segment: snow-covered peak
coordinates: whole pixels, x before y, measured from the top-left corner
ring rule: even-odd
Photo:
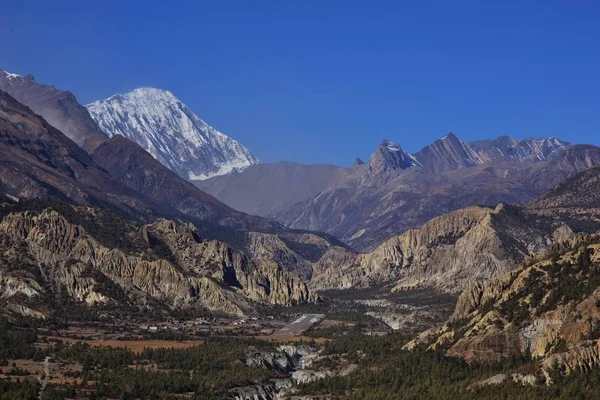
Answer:
[[[142,87],[125,94],[114,95],[105,100],[93,102],[87,106],[92,116],[103,130],[110,136],[120,134],[138,143],[164,165],[186,179],[206,179],[212,176],[225,174],[235,170],[239,171],[249,166],[261,162],[250,151],[231,138],[213,128],[198,117],[171,92],[156,88]]]
[[[410,168],[419,164],[418,162],[411,154],[404,152],[400,146],[386,139],[384,139],[379,147],[372,155],[369,162],[371,169],[380,170],[397,170]]]
[[[0,70],[0,74],[3,74],[6,78],[11,79],[20,78],[21,76],[21,75],[13,73],[7,72],[9,71]]]
[[[527,160],[535,162],[538,161],[551,161],[569,146],[569,143],[560,140],[554,137],[547,138],[527,138],[522,140],[516,145],[515,145],[510,154],[513,159],[520,161]]]
[[[175,103],[179,101],[170,91],[152,87],[141,87],[124,94],[116,94],[103,101],[117,101],[142,104],[148,104],[164,102],[171,102]],[[98,101],[91,104],[100,103]]]
[[[541,162],[552,161],[568,147],[569,143],[553,137],[545,138],[528,138],[521,140],[517,140],[507,136],[501,136],[495,139],[475,141],[469,144],[479,155],[485,162]]]

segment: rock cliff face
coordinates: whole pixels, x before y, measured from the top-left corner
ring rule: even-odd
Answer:
[[[526,352],[539,361],[541,370],[550,380],[552,369],[558,369],[564,373],[600,365],[599,347],[600,331],[600,236],[579,235],[571,240],[554,245],[547,254],[536,257],[512,272],[498,276],[483,284],[472,284],[460,295],[453,318],[441,327],[426,332],[409,344],[409,348],[424,344],[431,349],[444,349],[448,355],[464,357],[469,361],[486,362],[500,360],[505,357],[520,355]]]
[[[80,225],[73,224],[55,210],[45,210],[38,213],[32,212],[11,213],[0,221],[0,242],[4,253],[0,263],[0,297],[17,305],[24,295],[28,300],[25,305],[35,305],[37,300],[65,293],[73,300],[91,305],[109,304],[143,306],[153,299],[170,308],[200,307],[232,314],[251,312],[254,302],[289,305],[317,300],[317,296],[309,290],[299,277],[273,262],[262,260],[256,261],[220,242],[202,240],[192,226],[164,220],[138,228],[128,224],[121,239],[130,245],[123,245],[124,249],[106,246]],[[105,235],[114,227],[97,227],[96,235],[106,242]],[[93,209],[76,213],[84,213],[84,218],[95,218],[94,213],[104,212]]]
[[[482,282],[497,274],[511,270],[527,257],[545,249],[553,243],[557,237],[569,236],[572,232],[563,224],[531,215],[522,209],[510,206],[499,206],[494,209],[482,207],[471,207],[453,212],[433,219],[418,229],[410,230],[389,240],[370,253],[357,255],[340,248],[332,248],[316,263],[310,285],[314,288],[344,288],[369,286],[386,282],[396,284],[396,291],[417,286],[432,286],[447,292],[458,292],[471,282]]]
[[[438,173],[443,171],[460,169],[485,163],[478,154],[466,143],[460,140],[455,134],[451,133],[443,138],[435,141],[435,142],[419,151],[415,156],[428,171]]]

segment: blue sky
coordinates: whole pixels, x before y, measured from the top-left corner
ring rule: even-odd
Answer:
[[[600,4],[596,1],[414,2],[392,1],[222,1],[150,1],[142,2],[34,1],[5,3],[0,12],[0,68],[21,74],[32,73],[38,81],[73,91],[82,104],[145,85],[169,89],[205,121],[242,142],[265,161],[289,160],[307,163],[350,164],[355,157],[367,158],[383,138],[388,138],[412,152],[451,131],[466,140],[509,134],[519,138],[530,136],[555,136],[573,142],[600,144]]]

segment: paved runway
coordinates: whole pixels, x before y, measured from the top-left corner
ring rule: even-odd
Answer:
[[[283,328],[278,332],[282,334],[296,335],[300,335],[311,327],[315,324],[321,322],[325,318],[325,314],[305,314],[300,317]]]

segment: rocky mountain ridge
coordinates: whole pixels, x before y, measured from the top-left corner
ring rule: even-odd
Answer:
[[[110,136],[121,135],[137,143],[162,164],[185,179],[200,180],[234,171],[240,171],[249,166],[261,162],[247,148],[207,124],[199,118],[184,104],[169,91],[153,88],[138,88],[128,93],[115,95],[105,100],[97,101],[87,105],[89,112],[100,128]]]
[[[277,214],[274,218],[289,227],[326,232],[335,235],[346,243],[362,251],[371,251],[386,240],[397,234],[422,225],[430,219],[448,212],[475,204],[494,206],[500,203],[512,204],[529,201],[570,176],[596,165],[600,159],[600,148],[594,146],[574,145],[567,147],[566,143],[553,138],[537,140],[510,141],[513,151],[508,151],[505,145],[502,157],[492,156],[496,148],[494,144],[479,142],[474,146],[477,151],[454,135],[449,135],[420,152],[402,158],[412,163],[402,164],[381,156],[381,149],[387,149],[387,142],[382,144],[374,153],[368,165],[354,167],[349,175],[324,191]],[[374,170],[373,164],[380,166]]]
[[[407,346],[411,348],[424,345],[431,349],[443,349],[448,355],[464,357],[471,362],[489,362],[526,353],[532,356],[549,382],[554,374],[584,370],[600,365],[599,341],[600,311],[600,236],[579,235],[569,241],[558,243],[546,253],[534,258],[514,271],[496,277],[483,284],[472,284],[460,295],[453,318],[442,326],[425,332]]]
[[[0,91],[4,91],[21,103],[27,105],[36,113],[43,116],[48,123],[62,132],[86,151],[91,151],[101,143],[108,139],[107,135],[95,124],[87,109],[79,104],[72,92],[59,90],[52,86],[37,83],[32,75],[22,76],[0,70]]]
[[[5,310],[35,316],[44,316],[52,312],[52,299],[65,295],[71,302],[97,306],[145,308],[185,309],[197,307],[219,312],[238,315],[252,313],[255,304],[260,303],[288,305],[316,301],[319,297],[309,290],[300,278],[280,265],[265,259],[255,260],[221,242],[204,240],[191,224],[179,224],[173,221],[162,220],[139,227],[98,209],[65,206],[59,211],[49,207],[40,211],[10,212],[4,210],[5,215],[0,223],[0,240],[2,251],[0,262],[0,294]],[[68,220],[84,222],[87,228]]]
[[[397,290],[419,287],[434,287],[445,292],[456,293],[472,282],[482,282],[496,275],[513,269],[527,257],[546,249],[558,240],[568,239],[574,234],[568,226],[560,222],[530,214],[521,208],[501,205],[494,209],[483,207],[470,207],[437,217],[417,229],[411,229],[400,235],[390,239],[369,253],[356,254],[342,248],[330,248],[316,264],[310,286],[316,289],[322,289],[367,287],[386,283],[391,285]]]
[[[110,173],[112,177],[136,191],[156,202],[170,207],[189,217],[211,222],[218,225],[247,230],[285,230],[282,226],[270,220],[245,214],[229,207],[222,203],[212,196],[200,190],[191,183],[181,178],[157,161],[137,144],[120,135],[116,135],[96,148],[92,154],[93,159]]]

